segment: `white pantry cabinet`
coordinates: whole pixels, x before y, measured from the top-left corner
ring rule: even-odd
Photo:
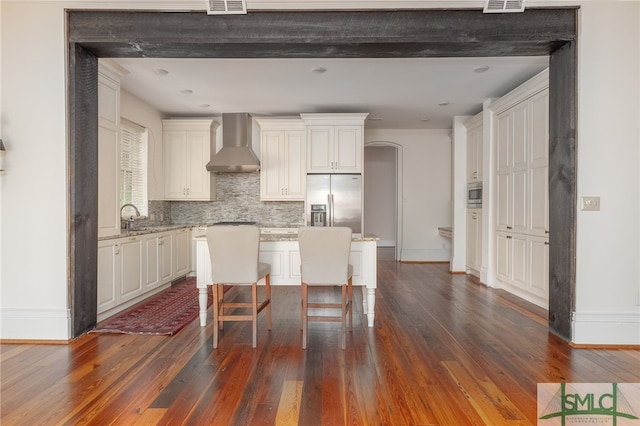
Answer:
[[[98,237],[112,236],[120,233],[120,218],[119,179],[120,157],[119,136],[120,114],[120,81],[117,73],[100,63],[98,77]]]
[[[548,227],[549,221],[548,182],[549,110],[548,71],[544,71],[494,103],[490,107],[495,113],[496,197],[495,201],[496,247],[496,280],[504,288],[532,302],[544,307],[548,306]]]
[[[211,146],[218,123],[209,119],[172,119],[163,121],[164,188],[164,200],[175,200],[211,201],[216,199],[215,174],[206,170],[206,165],[210,160]]]
[[[363,169],[364,139],[364,121],[368,113],[346,113],[344,114],[300,114],[307,127],[307,173],[362,173]]]
[[[261,129],[261,166],[260,171],[261,201],[304,201],[306,191],[306,129],[304,123],[301,119],[256,119]]]

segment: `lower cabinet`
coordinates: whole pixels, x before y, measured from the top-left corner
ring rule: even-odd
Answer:
[[[99,241],[98,246],[98,275],[97,308],[99,314],[130,300],[142,294],[144,289],[143,270],[143,246],[141,236]]]
[[[173,247],[174,247],[174,277],[179,277],[188,274],[191,268],[190,256],[191,238],[191,230],[186,228],[184,229],[180,229],[175,231]]]
[[[516,233],[510,233],[498,231],[496,235],[496,277],[499,283],[508,290],[531,302],[544,307],[548,307],[548,283],[549,245],[548,238]]]
[[[480,276],[480,272],[482,260],[482,211],[478,209],[479,210],[471,210],[467,211],[467,227],[466,250],[466,266],[467,272],[478,277]]]
[[[300,265],[301,263],[298,242],[261,242],[259,258],[260,262],[271,264],[271,281],[275,283],[289,285],[299,285],[301,280]],[[362,282],[362,274],[363,252],[358,243],[353,242],[349,261],[353,268],[353,279],[354,283],[358,283]]]
[[[98,253],[97,320],[101,321],[168,287],[172,280],[191,273],[191,231],[186,229],[113,239],[102,240],[98,242]]]

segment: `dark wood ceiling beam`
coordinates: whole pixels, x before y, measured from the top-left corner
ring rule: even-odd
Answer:
[[[422,10],[418,11],[305,12],[252,12],[246,15],[210,16],[202,12],[175,13],[115,11],[75,11],[69,14],[70,42],[81,44],[98,56],[188,58],[213,57],[348,57],[418,57],[542,56],[549,55],[565,42],[574,40],[576,36],[575,11],[571,9],[534,9],[518,14],[511,14],[506,21],[503,14],[484,14],[479,10],[449,11]]]

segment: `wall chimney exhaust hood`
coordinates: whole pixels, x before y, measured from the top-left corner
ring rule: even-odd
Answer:
[[[206,166],[207,170],[211,172],[257,172],[260,168],[260,162],[254,153],[251,148],[252,121],[251,116],[247,113],[226,113],[222,115],[222,147],[218,153],[215,153],[215,145],[211,148],[212,156],[211,160]]]

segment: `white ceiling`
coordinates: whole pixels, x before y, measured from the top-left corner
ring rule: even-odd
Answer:
[[[388,59],[126,59],[115,59],[128,73],[121,80],[124,89],[171,117],[188,116],[214,116],[229,112],[248,112],[255,116],[297,115],[302,112],[369,112],[366,128],[403,129],[451,129],[453,116],[472,115],[480,111],[484,100],[500,97],[548,66],[548,57],[497,57],[493,58],[410,58]],[[474,67],[489,66],[485,73],[475,73]],[[169,71],[166,75],[156,74],[157,68]],[[322,67],[327,71],[320,74],[312,71]],[[437,105],[443,102],[449,102],[444,106]]]

